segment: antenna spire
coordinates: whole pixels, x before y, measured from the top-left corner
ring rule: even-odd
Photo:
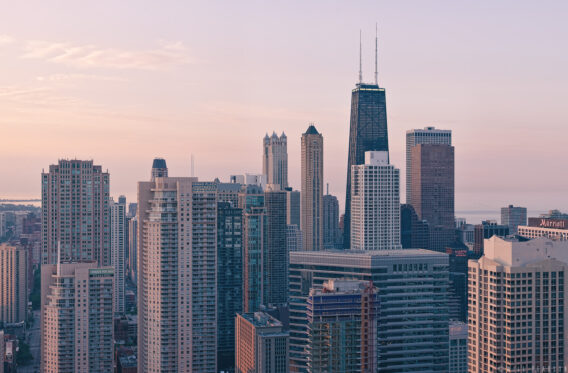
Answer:
[[[375,47],[375,83],[378,87],[378,23],[376,23],[376,28]]]
[[[362,40],[361,42],[362,36],[362,31],[360,30],[360,57],[359,79],[359,83],[362,83]]]

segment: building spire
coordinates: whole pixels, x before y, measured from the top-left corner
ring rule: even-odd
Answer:
[[[362,40],[361,42],[362,36],[362,31],[360,30],[360,57],[359,79],[359,83],[362,83]]]
[[[376,22],[376,28],[375,47],[375,83],[378,87],[378,25]]]

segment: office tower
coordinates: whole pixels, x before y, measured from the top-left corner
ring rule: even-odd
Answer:
[[[506,207],[501,208],[501,224],[509,226],[509,234],[517,234],[517,226],[525,226],[527,223],[527,210],[525,207],[521,207],[510,205]]]
[[[407,202],[413,206],[419,218],[428,222],[429,226],[429,249],[442,251],[455,241],[454,200],[454,149],[451,145],[443,144],[417,144],[411,148],[412,184],[410,186],[410,198]]]
[[[22,248],[5,244],[0,244],[0,324],[10,324],[24,322],[26,321],[28,295],[27,291],[28,271],[28,251]]]
[[[568,240],[568,219],[556,218],[529,218],[528,226],[518,226],[518,235],[527,238],[547,237],[554,240],[561,240],[563,241]]]
[[[127,216],[128,218],[132,218],[136,216],[137,212],[137,203],[129,203],[128,206],[128,211]]]
[[[242,243],[243,218],[241,209],[228,202],[218,202],[217,213],[217,295],[218,299],[217,316],[217,352],[218,370],[227,371],[234,367],[235,355],[235,320],[236,314],[242,312],[242,276],[243,272],[242,261],[243,250]]]
[[[339,233],[339,206],[337,198],[328,192],[322,199],[323,205],[323,245],[324,249],[333,249],[342,247],[342,243],[338,243]]]
[[[419,144],[437,144],[452,145],[452,137],[451,130],[441,130],[434,127],[426,127],[423,129],[418,129],[408,130],[406,133],[406,203],[409,204],[412,199],[412,191],[411,187],[413,184],[412,180],[413,176],[413,169],[411,152],[413,147]]]
[[[468,327],[465,322],[451,321],[449,328],[449,372],[454,373],[467,373],[468,371],[467,349]]]
[[[242,188],[242,184],[232,183],[223,183],[219,182],[215,184],[217,184],[218,198],[218,202],[230,202],[233,207],[238,207],[238,196]]]
[[[285,331],[281,322],[268,314],[261,312],[238,314],[236,318],[236,357],[235,361],[236,373],[261,373],[265,372],[282,373],[288,373],[289,343],[288,345],[289,334]]]
[[[287,199],[286,192],[279,189],[279,185],[269,186],[265,192],[264,202],[266,217],[266,243],[263,255],[263,276],[264,278],[263,301],[264,306],[273,305],[280,305],[287,302],[288,276],[287,226],[286,221],[286,203]]]
[[[138,216],[134,216],[129,220],[128,225],[128,229],[129,233],[128,235],[129,239],[128,243],[129,259],[129,277],[131,281],[135,284],[137,283],[138,261],[137,262],[138,244]]]
[[[304,238],[303,249],[309,251],[317,251],[322,249],[323,241],[323,226],[322,222],[323,206],[322,200],[323,194],[323,170],[324,166],[323,159],[323,136],[316,129],[314,125],[310,125],[305,133],[301,137],[301,228]]]
[[[287,204],[286,208],[287,214],[287,225],[297,225],[299,228],[301,225],[301,192],[299,191],[292,190],[292,188],[286,188],[287,200]]]
[[[459,245],[445,249],[449,257],[449,271],[450,287],[448,291],[449,316],[450,320],[467,322],[467,309],[468,305],[467,296],[467,263],[469,258],[473,257],[470,253],[467,246],[456,247]]]
[[[456,229],[456,237],[457,241],[463,244],[469,245],[473,245],[475,241],[475,226],[472,224],[467,224],[467,223],[462,225]]]
[[[248,174],[230,175],[230,183],[240,184],[245,185],[256,185],[264,189],[267,183],[266,180],[266,175],[258,174],[250,174],[246,173]]]
[[[373,251],[331,250],[316,252],[303,251],[290,253],[289,288],[290,316],[290,371],[295,372],[307,372],[307,303],[310,289],[322,289],[323,283],[330,279],[346,279],[372,282],[379,290],[379,302],[381,308],[377,338],[379,371],[399,371],[448,372],[448,306],[447,302],[448,278],[448,255],[441,253],[418,249],[405,250],[377,250]]]
[[[388,151],[370,151],[365,153],[365,164],[352,166],[351,199],[351,248],[357,250],[389,250],[401,248],[400,227],[399,170],[388,163]]]
[[[127,236],[126,217],[126,205],[125,201],[120,202],[116,202],[111,198],[110,202],[111,220],[111,264],[114,269],[114,311],[115,315],[125,314],[125,270]]]
[[[99,267],[96,262],[84,263],[45,264],[41,266],[41,371],[48,373],[101,372],[113,372],[113,267]]]
[[[140,371],[147,372],[165,371],[184,372],[217,372],[217,296],[216,267],[217,243],[217,211],[216,184],[211,182],[198,182],[196,178],[186,177],[156,177],[153,182],[138,182],[138,321],[138,359]]]
[[[263,173],[267,178],[267,184],[275,184],[279,185],[281,189],[288,188],[288,165],[287,142],[287,136],[283,133],[279,138],[274,131],[270,138],[267,133],[263,140]]]
[[[303,237],[301,231],[297,225],[287,225],[287,251],[289,252],[294,251],[298,251],[303,249]]]
[[[505,225],[498,225],[496,221],[490,220],[486,221],[482,221],[482,224],[474,225],[474,252],[477,258],[483,255],[484,245],[484,241],[489,238],[495,235],[502,237],[509,235],[509,227]]]
[[[5,351],[4,334],[4,330],[0,330],[0,373],[4,373],[4,369]]]
[[[324,283],[321,290],[311,289],[307,301],[307,331],[308,335],[307,350],[307,364],[308,372],[342,372],[349,373],[377,371],[377,331],[379,315],[379,301],[377,289],[367,282],[344,280],[329,280]]]
[[[428,248],[429,236],[428,223],[419,219],[412,205],[408,204],[402,204],[400,213],[401,227],[401,244],[402,248]]]
[[[544,238],[525,241],[514,238],[500,238],[495,236],[486,240],[484,256],[477,260],[469,260],[469,313],[468,317],[469,333],[468,343],[469,359],[469,372],[560,372],[565,370],[567,356],[565,343],[568,339],[568,331],[566,324],[565,302],[568,286],[568,241],[554,241]]]
[[[109,172],[103,172],[101,166],[93,165],[93,161],[69,160],[59,160],[58,165],[50,165],[49,172],[42,172],[42,247],[41,264],[54,264],[57,260],[58,242],[61,246],[61,260],[66,261],[86,261],[95,260],[102,266],[111,265],[110,235]]]
[[[168,177],[168,170],[165,159],[159,158],[155,158],[153,161],[151,173],[151,178],[152,182],[155,178],[162,177]]]

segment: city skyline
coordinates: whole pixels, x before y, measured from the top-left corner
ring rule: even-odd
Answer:
[[[147,178],[146,164],[156,156],[167,158],[173,173],[189,177],[191,153],[196,157],[196,175],[203,181],[239,172],[261,172],[258,157],[262,149],[258,139],[273,129],[286,132],[289,140],[289,184],[298,190],[300,185],[300,135],[310,121],[318,122],[318,129],[326,135],[325,183],[330,183],[330,193],[337,196],[343,211],[349,123],[349,96],[357,81],[359,28],[363,30],[363,82],[373,81],[374,25],[379,22],[379,83],[387,88],[389,120],[391,163],[401,169],[401,187],[404,191],[404,131],[432,125],[453,131],[456,151],[456,209],[496,209],[509,204],[521,204],[530,210],[567,209],[562,194],[567,176],[547,170],[563,168],[562,140],[566,135],[562,88],[568,77],[562,70],[568,56],[557,48],[567,36],[568,28],[560,21],[568,6],[562,3],[549,3],[547,8],[527,3],[479,3],[465,8],[442,0],[427,7],[366,3],[354,8],[346,4],[266,4],[250,13],[252,4],[184,6],[180,4],[158,10],[147,4],[125,24],[121,11],[133,4],[80,6],[70,3],[64,8],[75,15],[72,34],[63,19],[67,13],[41,5],[12,4],[10,17],[4,15],[0,32],[0,67],[11,72],[0,80],[0,106],[4,109],[0,124],[5,139],[0,155],[12,161],[0,164],[0,172],[14,182],[3,186],[0,197],[40,197],[36,173],[57,158],[92,159],[113,174],[111,195],[125,194],[129,200],[135,200],[136,182]],[[116,30],[101,28],[103,19]],[[342,14],[341,27],[336,27],[337,14]],[[542,193],[542,179],[547,181],[547,193]],[[155,136],[158,128],[170,136]],[[223,93],[213,87],[226,83]],[[159,32],[152,26],[157,20],[161,25]],[[539,94],[527,96],[526,87]],[[307,22],[318,12],[316,23]],[[534,177],[526,179],[527,168]],[[172,22],[160,22],[171,16]],[[396,22],[403,17],[409,22]]]

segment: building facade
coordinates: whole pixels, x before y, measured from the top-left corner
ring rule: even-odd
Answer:
[[[339,242],[340,231],[339,233],[339,204],[336,196],[328,194],[324,195],[322,200],[323,204],[323,249],[334,249],[342,247],[343,242]]]
[[[449,372],[454,373],[468,373],[468,354],[467,350],[468,330],[468,324],[463,322],[451,321],[449,329]]]
[[[324,166],[323,137],[316,129],[314,125],[310,125],[304,134],[302,134],[301,143],[301,228],[304,238],[303,249],[307,251],[317,251],[323,249],[323,223],[322,219],[323,211],[323,172]]]
[[[482,224],[474,225],[474,252],[477,257],[483,256],[484,247],[484,243],[486,239],[490,238],[495,235],[501,237],[506,237],[509,233],[509,227],[506,225],[500,225],[495,221],[490,220],[482,221]]]
[[[287,303],[288,275],[287,227],[286,220],[286,211],[287,199],[286,192],[281,190],[266,188],[264,201],[266,216],[266,243],[263,255],[263,276],[265,285],[263,291],[263,305],[267,306],[272,305],[279,305]]]
[[[267,178],[267,184],[278,184],[282,190],[288,187],[288,165],[287,142],[287,136],[283,133],[279,138],[274,132],[270,138],[267,133],[263,140],[263,173]]]
[[[77,263],[45,264],[41,266],[41,371],[45,373],[106,372],[112,372],[114,363],[113,352],[114,347],[113,328],[113,267],[100,267],[94,262],[89,263]]]
[[[136,284],[137,283],[138,263],[137,257],[138,255],[138,216],[133,216],[128,222],[128,228],[129,232],[128,236],[129,240],[128,241],[129,260],[128,271],[129,277],[132,282]]]
[[[110,234],[110,215],[109,172],[103,172],[101,166],[94,165],[92,161],[70,160],[59,160],[58,165],[51,165],[48,172],[42,172],[42,245],[41,264],[56,264],[58,242],[61,246],[61,259],[65,261],[85,261],[94,260],[103,266],[111,265]]]
[[[521,207],[510,205],[509,206],[501,208],[501,225],[507,225],[509,228],[509,234],[517,234],[517,226],[525,226],[527,223],[527,210],[525,207]]]
[[[523,237],[530,238],[546,237],[551,239],[564,241],[568,240],[568,219],[552,218],[529,218],[529,222],[528,226],[518,226],[518,234]]]
[[[284,329],[282,323],[273,317],[263,312],[257,312],[253,313],[238,314],[236,318],[236,355],[235,364],[237,373],[261,373],[265,372],[282,373],[288,373],[288,353],[289,347],[288,343],[289,335]]]
[[[287,213],[287,225],[297,225],[299,228],[301,224],[301,192],[288,188],[286,189],[287,199],[287,205],[286,209]]]
[[[401,229],[401,244],[402,248],[427,248],[429,244],[429,234],[428,223],[419,219],[412,205],[408,204],[402,204],[400,213]]]
[[[299,251],[303,249],[303,236],[301,231],[297,225],[287,225],[287,251],[290,252],[295,251]]]
[[[28,251],[23,248],[6,244],[0,244],[0,324],[12,324],[24,322],[26,321],[28,298]]]
[[[351,197],[351,245],[353,250],[392,250],[401,248],[400,229],[399,170],[388,163],[388,152],[369,151],[365,153],[365,164],[352,166]]]
[[[115,315],[120,315],[125,313],[125,288],[126,266],[127,227],[126,224],[126,206],[125,201],[119,202],[115,202],[111,199],[110,203],[111,219],[111,264],[114,269],[114,308]]]

